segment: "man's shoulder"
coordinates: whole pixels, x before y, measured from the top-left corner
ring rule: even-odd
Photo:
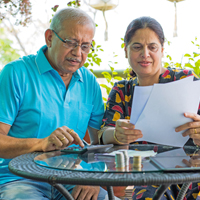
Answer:
[[[37,56],[42,54],[39,52],[41,52],[47,47],[45,46],[44,46],[39,49],[39,51],[35,54],[31,54],[24,56],[20,57],[20,58],[13,61],[9,63],[4,67],[9,68],[16,70],[17,71],[22,71],[28,69],[26,70],[30,70],[30,68],[36,69],[36,67],[35,66],[37,65],[36,58],[39,57]],[[41,59],[40,57],[42,56],[39,56],[40,59]]]
[[[13,69],[20,70],[22,68],[26,67],[27,65],[31,65],[35,63],[34,61],[36,56],[34,55],[27,55],[29,56],[24,56],[19,58],[19,59],[12,61],[5,66],[6,67],[15,68]]]

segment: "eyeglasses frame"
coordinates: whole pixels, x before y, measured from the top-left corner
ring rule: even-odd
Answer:
[[[73,40],[65,39],[64,41],[52,28],[52,30],[59,39],[64,43],[66,43],[68,40],[69,42]],[[83,45],[79,45],[76,41],[76,46],[73,48],[72,49],[76,48],[78,46],[82,47],[81,46]],[[92,51],[94,51],[94,47],[92,43],[90,43],[91,45]],[[84,51],[83,53],[85,53]],[[82,48],[81,49],[82,51]],[[88,53],[89,53],[89,52],[88,51]]]

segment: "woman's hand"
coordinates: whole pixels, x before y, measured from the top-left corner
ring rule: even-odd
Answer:
[[[128,144],[134,142],[138,139],[143,137],[143,135],[141,131],[142,130],[139,130],[135,129],[135,125],[131,124],[129,120],[125,119],[120,119],[116,121],[115,134],[116,139],[121,143]]]
[[[191,167],[200,167],[200,156],[199,152],[200,154],[199,150],[198,152],[194,153],[194,155],[190,157],[190,159],[189,160],[185,159],[182,160],[182,161],[186,166]],[[177,165],[176,168],[184,168],[184,166]]]
[[[193,139],[194,144],[200,146],[200,115],[192,113],[184,113],[184,116],[188,118],[190,118],[194,121],[193,122],[189,122],[180,126],[175,129],[176,133],[177,132],[181,131],[186,130],[183,134],[182,132],[183,137],[189,136],[189,137]]]

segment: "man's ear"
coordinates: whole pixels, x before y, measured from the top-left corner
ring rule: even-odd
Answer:
[[[128,57],[127,53],[128,54],[127,52],[127,48],[125,44],[123,45],[125,45],[124,49],[125,53],[125,58],[129,58]]]
[[[51,29],[47,29],[45,32],[45,41],[48,48],[50,48],[52,45],[52,41],[53,31]]]

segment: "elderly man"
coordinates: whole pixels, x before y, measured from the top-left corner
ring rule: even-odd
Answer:
[[[92,145],[98,142],[97,130],[99,129],[103,115],[104,109],[100,88],[94,76],[87,68],[82,67],[92,46],[92,41],[95,30],[95,25],[93,21],[86,13],[79,9],[71,8],[67,8],[56,13],[52,20],[50,27],[45,33],[45,37],[46,45],[39,50],[36,55],[29,55],[6,65],[1,72],[0,77],[0,199],[9,200],[31,200],[62,199],[61,195],[56,191],[53,198],[50,184],[42,183],[21,178],[10,173],[8,169],[8,163],[10,159],[23,154],[38,151],[44,152],[62,149],[72,144],[79,144],[82,148],[84,145],[82,140],[88,128]],[[72,186],[66,185],[67,190],[72,191],[73,198],[81,200],[86,199],[104,199],[107,193],[102,188],[94,186]]]

